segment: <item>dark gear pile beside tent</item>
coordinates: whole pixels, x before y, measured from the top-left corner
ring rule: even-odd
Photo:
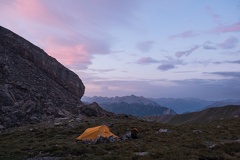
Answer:
[[[131,138],[133,139],[137,139],[137,135],[138,131],[137,128],[132,127],[131,132]]]

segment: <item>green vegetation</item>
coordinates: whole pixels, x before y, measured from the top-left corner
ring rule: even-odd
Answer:
[[[235,160],[240,159],[240,133],[239,135],[240,127],[239,118],[227,119],[205,123],[182,125],[173,125],[154,122],[149,122],[132,118],[120,118],[116,119],[112,118],[91,118],[80,121],[82,122],[69,122],[65,121],[62,125],[54,126],[50,126],[46,124],[30,125],[12,129],[0,132],[0,159],[3,160],[20,160],[35,157],[54,157],[63,160],[85,159],[108,160],[117,160],[130,159],[135,160],[168,159],[197,159],[202,160],[206,159],[217,160],[224,159]],[[112,133],[121,136],[130,130],[131,127],[137,127],[140,133],[138,134],[139,138],[135,140],[128,140],[111,143],[90,145],[79,142],[75,143],[75,138],[81,134],[86,128],[95,126],[105,124],[109,126]],[[168,129],[168,133],[158,133],[159,128]]]

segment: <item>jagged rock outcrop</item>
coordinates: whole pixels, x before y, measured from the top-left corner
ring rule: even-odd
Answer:
[[[101,117],[103,116],[110,117],[114,116],[114,114],[110,112],[106,111],[99,106],[98,103],[94,102],[90,104],[84,104],[79,106],[80,113],[85,115],[89,117]]]
[[[62,117],[77,116],[85,113],[81,113],[81,106],[84,105],[80,100],[84,93],[85,89],[84,85],[81,80],[76,74],[65,67],[55,59],[51,57],[41,49],[11,31],[0,26],[0,125],[4,127],[10,127],[30,123],[35,123],[58,117]]]

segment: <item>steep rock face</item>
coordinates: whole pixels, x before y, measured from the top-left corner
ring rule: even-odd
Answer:
[[[1,37],[0,41],[1,45],[1,49],[2,51],[4,46],[5,53],[11,54],[16,57],[19,56],[31,63],[32,63],[43,71],[47,73],[45,74],[55,81],[62,85],[63,87],[73,94],[81,98],[84,94],[85,88],[81,80],[76,74],[65,67],[61,64],[55,59],[46,54],[43,50],[34,45],[16,34],[0,26],[0,33]],[[8,57],[5,56],[5,60],[8,60]]]
[[[52,117],[66,117],[69,115],[74,115],[78,114],[80,113],[75,111],[83,104],[80,100],[84,93],[85,89],[84,85],[79,77],[73,72],[66,68],[55,59],[46,54],[44,51],[16,34],[0,26],[0,125],[6,127],[16,126],[28,123],[34,123],[44,121]]]

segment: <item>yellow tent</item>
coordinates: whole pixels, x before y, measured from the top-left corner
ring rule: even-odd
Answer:
[[[119,137],[110,132],[109,128],[105,125],[100,125],[102,126],[98,126],[86,129],[80,136],[75,139],[80,140],[84,140],[86,139],[90,140],[94,140],[96,139],[100,136],[104,137],[108,137],[112,136],[116,138],[117,138]]]

